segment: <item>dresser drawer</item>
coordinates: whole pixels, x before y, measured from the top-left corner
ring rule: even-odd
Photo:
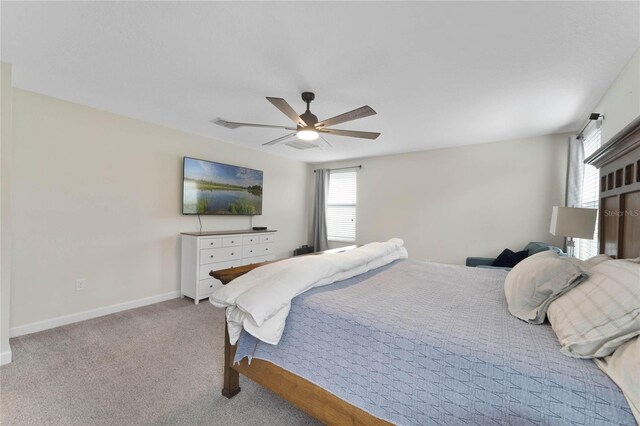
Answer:
[[[205,264],[210,263],[227,261],[241,258],[242,251],[241,247],[226,247],[224,248],[200,250],[200,264]]]
[[[262,244],[263,248],[262,253],[265,255],[269,255],[273,254],[274,250],[274,244],[270,243],[266,243],[268,244]]]
[[[275,240],[275,236],[273,235],[261,235],[260,238],[260,243],[267,243],[274,242]]]
[[[249,249],[253,251],[253,253],[243,253],[243,257],[250,257],[271,255],[274,250],[274,244],[270,243],[264,243],[266,244],[261,244],[254,246]],[[244,248],[247,249],[248,247]]]
[[[242,238],[241,236],[237,236],[235,237],[224,237],[222,240],[222,247],[228,247],[241,246],[242,244]]]
[[[243,237],[242,242],[242,244],[246,246],[247,245],[259,244],[260,242],[260,236],[258,235],[254,235],[256,236],[247,236]]]
[[[212,278],[211,279],[201,280],[199,283],[199,295],[201,296],[210,294],[217,289],[220,285],[218,281]]]
[[[210,277],[209,272],[224,269],[241,266],[242,262],[240,259],[236,260],[209,264],[205,265],[201,265],[199,269],[200,277],[202,279],[206,279]]]
[[[222,239],[220,238],[204,238],[200,240],[200,249],[207,249],[218,248],[222,247]]]
[[[259,256],[263,255],[263,253],[259,250],[260,246],[259,244],[255,244],[255,245],[244,246],[242,249],[242,256],[243,258],[247,258]]]

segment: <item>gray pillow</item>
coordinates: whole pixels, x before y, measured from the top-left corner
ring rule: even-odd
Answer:
[[[574,258],[560,257],[553,251],[547,250],[529,257],[516,265],[508,274],[505,281],[505,294],[508,306],[509,312],[516,317],[533,324],[540,324],[544,322],[547,309],[550,303],[589,277],[588,268],[585,262]]]
[[[563,251],[559,248],[555,246],[546,243],[540,242],[530,242],[523,250],[529,250],[529,256],[545,251],[551,250],[558,254],[563,254]]]

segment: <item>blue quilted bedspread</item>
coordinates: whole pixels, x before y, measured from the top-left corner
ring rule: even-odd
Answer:
[[[448,424],[507,425],[636,425],[622,392],[592,361],[570,358],[560,353],[556,337],[549,325],[530,325],[511,316],[507,310],[503,288],[506,272],[502,271],[402,260],[351,279],[309,291],[294,299],[283,337],[277,346],[266,344],[245,333],[239,340],[236,361],[248,356],[269,361],[306,379],[372,414],[395,424],[408,425]]]

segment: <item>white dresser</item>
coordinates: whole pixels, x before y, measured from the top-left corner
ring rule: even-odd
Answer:
[[[209,275],[210,271],[223,269],[267,261],[275,259],[274,250],[275,230],[256,231],[248,230],[246,231],[235,231],[188,233],[181,233],[182,256],[181,263],[181,296],[187,296],[193,299],[196,304],[202,299],[210,296],[212,292],[222,286],[220,282]]]

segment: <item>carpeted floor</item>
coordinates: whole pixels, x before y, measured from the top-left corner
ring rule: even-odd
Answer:
[[[223,311],[205,303],[195,304],[189,299],[176,299],[165,302],[16,338],[11,340],[14,362],[0,368],[0,420],[3,425],[226,425],[294,425],[313,424],[317,422],[276,395],[241,376],[242,392],[231,400],[221,397],[223,350]]]

